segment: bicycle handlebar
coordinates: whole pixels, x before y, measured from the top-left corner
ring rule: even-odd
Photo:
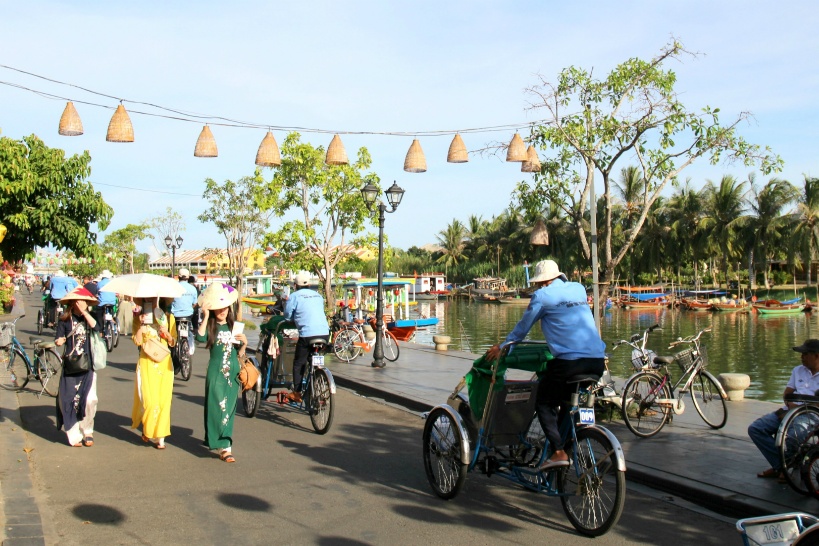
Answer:
[[[680,344],[687,343],[694,343],[699,340],[703,333],[707,333],[713,331],[710,327],[702,330],[695,336],[689,336],[685,338],[678,338],[678,340],[670,343],[668,348],[670,349]]]
[[[656,330],[662,330],[662,328],[659,324],[655,324],[647,329],[641,333],[636,333],[631,336],[630,340],[620,340],[615,343],[612,348],[613,350],[622,344],[626,344],[634,348],[640,348],[635,344],[641,340],[645,341],[649,333],[650,333]]]

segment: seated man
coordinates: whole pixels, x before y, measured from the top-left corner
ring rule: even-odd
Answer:
[[[538,286],[522,318],[504,341],[522,341],[536,321],[539,320],[543,334],[555,359],[550,361],[547,370],[541,377],[537,393],[537,416],[553,451],[552,455],[538,468],[542,471],[570,465],[559,431],[559,421],[565,418],[565,411],[575,386],[565,383],[567,379],[579,374],[591,374],[602,376],[605,369],[605,345],[597,330],[587,300],[585,287],[579,283],[569,282],[552,259],[536,263],[535,274],[529,281]],[[487,352],[488,361],[497,358],[501,350],[499,345],[494,345]],[[558,406],[561,410],[558,420]]]
[[[184,268],[179,269],[178,279],[184,290],[182,295],[174,299],[171,308],[171,313],[175,318],[178,325],[178,319],[184,318],[189,320],[192,324],[188,331],[189,347],[189,354],[193,356],[195,349],[194,340],[195,318],[195,308],[198,296],[197,290],[193,285],[189,283],[190,273],[188,269]]]
[[[78,282],[71,276],[67,276],[62,270],[58,270],[52,278],[51,276],[49,287],[50,291],[49,298],[49,305],[47,322],[49,327],[53,327],[56,323],[56,309],[61,299],[78,286]]]
[[[98,292],[97,296],[98,300],[97,311],[97,316],[96,316],[98,323],[104,326],[104,316],[107,307],[109,313],[114,314],[113,308],[117,305],[117,295],[113,292],[103,290],[106,285],[110,282],[113,275],[111,271],[105,268],[100,275],[97,285]]]
[[[326,341],[329,336],[329,329],[322,296],[317,292],[308,288],[310,277],[306,271],[301,271],[296,275],[295,282],[296,291],[290,294],[285,307],[284,318],[295,323],[299,333],[299,337],[295,350],[293,369],[293,391],[287,395],[287,400],[291,402],[301,402],[302,381],[310,353],[310,343],[313,339],[320,338]]]
[[[781,456],[775,444],[775,437],[782,419],[788,410],[800,404],[793,402],[785,402],[785,406],[775,411],[762,416],[753,422],[748,429],[749,436],[771,466],[756,475],[761,478],[778,478],[783,481]],[[801,364],[794,368],[783,394],[783,398],[793,393],[804,395],[814,395],[819,388],[819,339],[808,339],[801,345],[792,349],[801,354]]]

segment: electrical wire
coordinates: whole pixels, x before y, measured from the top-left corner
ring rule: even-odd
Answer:
[[[137,191],[141,191],[145,192],[183,196],[202,197],[202,195],[198,194],[193,194],[149,189],[117,185],[98,182],[91,182],[92,185],[97,186],[97,185]]]

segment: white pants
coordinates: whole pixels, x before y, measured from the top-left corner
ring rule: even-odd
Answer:
[[[84,418],[73,426],[72,428],[66,431],[69,445],[75,445],[81,442],[85,437],[93,435],[94,420],[98,403],[96,388],[97,384],[97,376],[95,372],[92,372],[93,377],[91,387],[86,402]]]

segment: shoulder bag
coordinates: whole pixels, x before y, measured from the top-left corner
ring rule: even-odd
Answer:
[[[167,358],[171,353],[169,349],[155,338],[150,338],[142,344],[142,349],[149,358],[155,362],[161,362]]]
[[[105,340],[99,332],[92,330],[90,333],[90,340],[93,365],[94,370],[97,371],[104,369],[107,364],[107,356],[108,352]]]
[[[91,362],[88,354],[84,352],[78,355],[75,351],[77,346],[73,346],[72,352],[64,352],[62,358],[63,374],[67,376],[82,374],[88,372],[91,368]],[[78,324],[75,325],[72,317],[72,331],[65,337],[68,338],[74,335],[78,328]]]
[[[240,363],[241,368],[237,378],[238,381],[242,387],[242,391],[246,391],[255,388],[257,381],[261,374],[249,357],[246,356]]]

